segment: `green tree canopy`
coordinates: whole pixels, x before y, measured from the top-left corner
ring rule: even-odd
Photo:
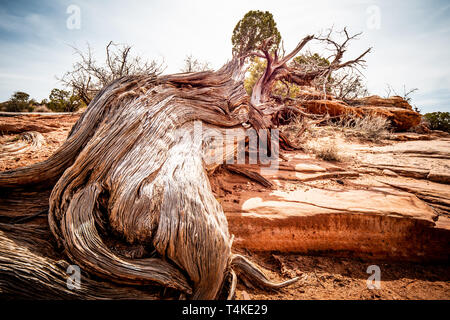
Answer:
[[[13,94],[9,100],[3,104],[2,109],[9,112],[19,112],[32,111],[33,107],[29,102],[29,99],[30,95],[24,92],[18,91],[13,93]]]
[[[242,55],[259,47],[262,41],[274,35],[272,50],[277,49],[281,40],[281,36],[278,30],[272,14],[268,11],[249,11],[237,24],[234,28],[232,38],[233,54]]]
[[[439,130],[443,131],[450,132],[450,113],[448,112],[431,112],[433,113],[428,113],[424,115],[424,117],[429,123],[430,129],[435,130]]]
[[[29,99],[30,95],[24,92],[18,91],[12,94],[10,101],[24,102],[27,103]]]
[[[56,112],[72,112],[76,111],[81,107],[85,105],[78,96],[71,94],[67,91],[55,88],[51,92],[49,96],[48,108]]]
[[[307,54],[302,54],[298,56],[293,59],[293,63],[296,64],[303,66],[327,67],[330,65],[330,61],[327,59],[321,56],[317,53],[305,53]]]

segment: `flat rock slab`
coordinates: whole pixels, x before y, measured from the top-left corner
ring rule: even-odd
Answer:
[[[253,171],[259,172],[273,184],[273,188],[264,188],[253,182],[242,181],[233,176],[220,175],[220,182],[212,179],[213,184],[224,185],[225,194],[220,200],[228,220],[230,233],[235,235],[234,246],[255,251],[275,251],[287,253],[320,254],[400,261],[448,261],[450,254],[450,224],[447,217],[439,214],[431,204],[440,208],[440,212],[447,214],[446,207],[450,198],[450,186],[423,180],[385,177],[380,171],[381,176],[375,177],[367,175],[361,179],[369,179],[373,183],[361,184],[357,181],[351,182],[359,175],[343,166],[301,156],[288,155],[276,171],[260,171],[258,167],[253,167]],[[339,186],[326,185],[334,178],[342,179]],[[252,170],[252,166],[246,165],[246,170]],[[318,185],[313,183],[323,181]]]
[[[411,141],[379,147],[370,147],[365,146],[356,151],[361,161],[361,167],[376,168],[382,170],[388,170],[400,176],[418,179],[425,179],[443,184],[450,184],[450,139],[444,139],[427,141]]]
[[[414,195],[388,188],[375,188],[371,190],[329,191],[318,189],[311,189],[307,191],[265,191],[248,194],[242,193],[242,201],[238,203],[225,203],[224,207],[229,223],[230,232],[235,235],[234,245],[256,251],[271,251],[305,253],[331,253],[335,255],[345,255],[385,259],[417,261],[424,260],[446,260],[449,256],[449,248],[450,230],[447,223],[440,228],[436,228],[434,211]]]
[[[450,217],[450,185],[427,181],[416,180],[412,179],[390,178],[381,177],[376,180],[395,188],[415,195],[421,200],[433,207],[440,215],[439,219],[444,216]]]

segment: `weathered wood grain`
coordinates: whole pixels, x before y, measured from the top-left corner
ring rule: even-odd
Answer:
[[[217,163],[207,163],[206,159],[219,147],[218,141],[196,138],[196,124],[201,123],[204,130],[211,130],[224,134],[226,129],[236,130],[238,141],[246,138],[240,134],[241,124],[249,120],[249,113],[254,112],[242,84],[242,70],[236,58],[216,72],[187,73],[160,77],[140,76],[121,78],[103,89],[93,100],[86,111],[74,126],[67,140],[56,153],[47,160],[37,164],[11,171],[0,173],[0,219],[10,224],[24,217],[33,218],[37,211],[48,210],[48,225],[58,248],[64,252],[65,259],[80,266],[83,271],[112,283],[129,286],[155,285],[171,288],[188,295],[192,299],[216,299],[224,286],[224,280],[231,271],[231,242],[226,218],[220,205],[212,194],[206,171],[216,168]],[[0,237],[3,258],[16,254],[18,262],[6,270],[23,269],[27,259],[24,253],[12,246],[7,233]],[[34,256],[28,270],[47,273],[53,264],[44,258],[42,267]],[[62,274],[49,279],[33,278],[41,287],[52,286],[48,281],[59,282],[57,293],[67,294],[60,282]],[[92,292],[94,285],[85,292],[79,294],[87,297],[100,295]],[[7,279],[6,287],[14,280],[26,281],[21,277]],[[26,289],[21,286],[13,285],[11,291]],[[0,260],[0,265],[12,263]],[[259,271],[259,278],[266,277]]]

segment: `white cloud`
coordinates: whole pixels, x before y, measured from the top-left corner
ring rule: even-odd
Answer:
[[[368,68],[366,73],[370,93],[383,95],[387,82],[401,91],[404,85],[408,88],[419,88],[416,104],[431,105],[427,108],[449,109],[449,105],[441,98],[432,98],[433,92],[450,91],[449,69],[450,47],[448,42],[450,6],[433,1],[429,4],[419,1],[397,2],[365,0],[329,1],[324,0],[306,1],[291,0],[287,1],[209,1],[205,0],[185,1],[116,1],[105,2],[77,1],[81,9],[81,30],[66,30],[65,25],[66,11],[61,9],[61,16],[47,17],[28,11],[22,19],[10,16],[3,20],[4,11],[0,9],[0,28],[12,33],[18,30],[28,30],[33,37],[25,39],[23,43],[13,45],[4,39],[0,49],[0,74],[17,74],[23,78],[1,76],[0,100],[7,99],[15,88],[26,91],[39,99],[48,95],[49,91],[55,85],[55,75],[60,75],[71,66],[73,57],[68,43],[82,48],[88,41],[99,56],[104,54],[104,47],[109,40],[133,45],[135,53],[151,59],[164,59],[168,66],[166,73],[178,72],[186,55],[191,54],[200,59],[209,61],[216,69],[231,58],[231,34],[236,23],[248,10],[267,10],[272,12],[283,37],[286,50],[293,48],[304,35],[318,32],[334,25],[337,30],[347,25],[352,32],[364,31],[359,41],[355,42],[346,55],[350,58],[371,46],[375,48],[367,58]],[[369,31],[366,24],[368,17],[366,10],[370,5],[378,5],[381,11],[381,29]],[[317,45],[310,48],[318,51]],[[24,76],[29,76],[31,80],[27,81]]]

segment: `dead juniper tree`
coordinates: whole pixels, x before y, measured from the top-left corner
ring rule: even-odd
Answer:
[[[73,47],[75,55],[78,57],[78,61],[72,66],[72,70],[67,72],[59,79],[62,83],[73,91],[87,106],[96,94],[104,87],[115,80],[128,75],[157,75],[161,74],[163,64],[159,64],[155,61],[147,61],[138,56],[132,56],[131,52],[132,46],[118,44],[111,41],[106,45],[105,52],[105,61],[102,65],[95,59],[93,52],[89,44],[87,44],[87,50],[84,52],[78,48]]]
[[[16,297],[69,298],[157,298],[158,288],[169,288],[172,295],[183,295],[191,299],[214,299],[220,297],[233,297],[238,276],[264,288],[279,288],[297,280],[292,279],[280,284],[272,283],[249,259],[232,253],[232,241],[223,210],[212,193],[207,174],[218,165],[209,165],[203,160],[219,146],[212,140],[199,141],[195,137],[195,125],[200,122],[205,129],[223,133],[227,130],[235,131],[241,141],[246,137],[238,135],[243,125],[259,129],[270,129],[276,126],[274,116],[282,107],[271,100],[271,89],[275,81],[280,79],[297,84],[307,84],[325,72],[360,62],[368,50],[355,60],[341,62],[346,44],[336,45],[335,58],[327,70],[306,71],[288,66],[288,62],[297,55],[308,42],[314,39],[332,43],[329,38],[321,39],[311,35],[304,38],[293,51],[285,55],[270,50],[273,38],[266,39],[256,50],[235,56],[219,70],[158,76],[154,75],[122,76],[103,87],[74,126],[64,144],[47,160],[26,167],[0,173],[0,287],[2,295]],[[256,56],[267,59],[267,66],[262,77],[256,83],[250,98],[244,89],[245,57]],[[77,264],[84,273],[80,290],[69,290],[66,286],[68,264]]]
[[[284,50],[279,47],[278,50],[271,51],[273,44],[273,38],[266,39],[257,50],[247,53],[245,57],[256,56],[264,59],[268,62],[265,71],[253,88],[251,99],[251,104],[256,107],[264,120],[263,122],[267,128],[271,124],[276,123],[276,118],[280,112],[291,108],[283,104],[277,106],[273,101],[272,91],[274,84],[278,81],[286,82],[300,86],[311,86],[315,83],[319,82],[323,84],[324,95],[326,96],[326,88],[327,80],[334,71],[346,68],[351,68],[358,71],[358,67],[364,67],[364,57],[371,51],[371,47],[354,59],[343,61],[344,54],[348,48],[349,43],[358,37],[361,33],[350,35],[345,27],[339,34],[345,36],[342,41],[334,40],[332,28],[327,32],[325,36],[318,36],[310,35],[304,38],[297,46],[294,50],[287,54],[280,54]],[[326,59],[331,63],[323,65],[308,65],[289,62],[312,40],[316,40],[327,45],[329,50],[332,50],[332,54]]]
[[[362,76],[356,72],[352,69],[342,71],[337,73],[333,76],[331,86],[331,93],[336,99],[341,100],[347,103],[351,103],[356,99],[368,96],[369,94],[366,86],[364,85]]]

